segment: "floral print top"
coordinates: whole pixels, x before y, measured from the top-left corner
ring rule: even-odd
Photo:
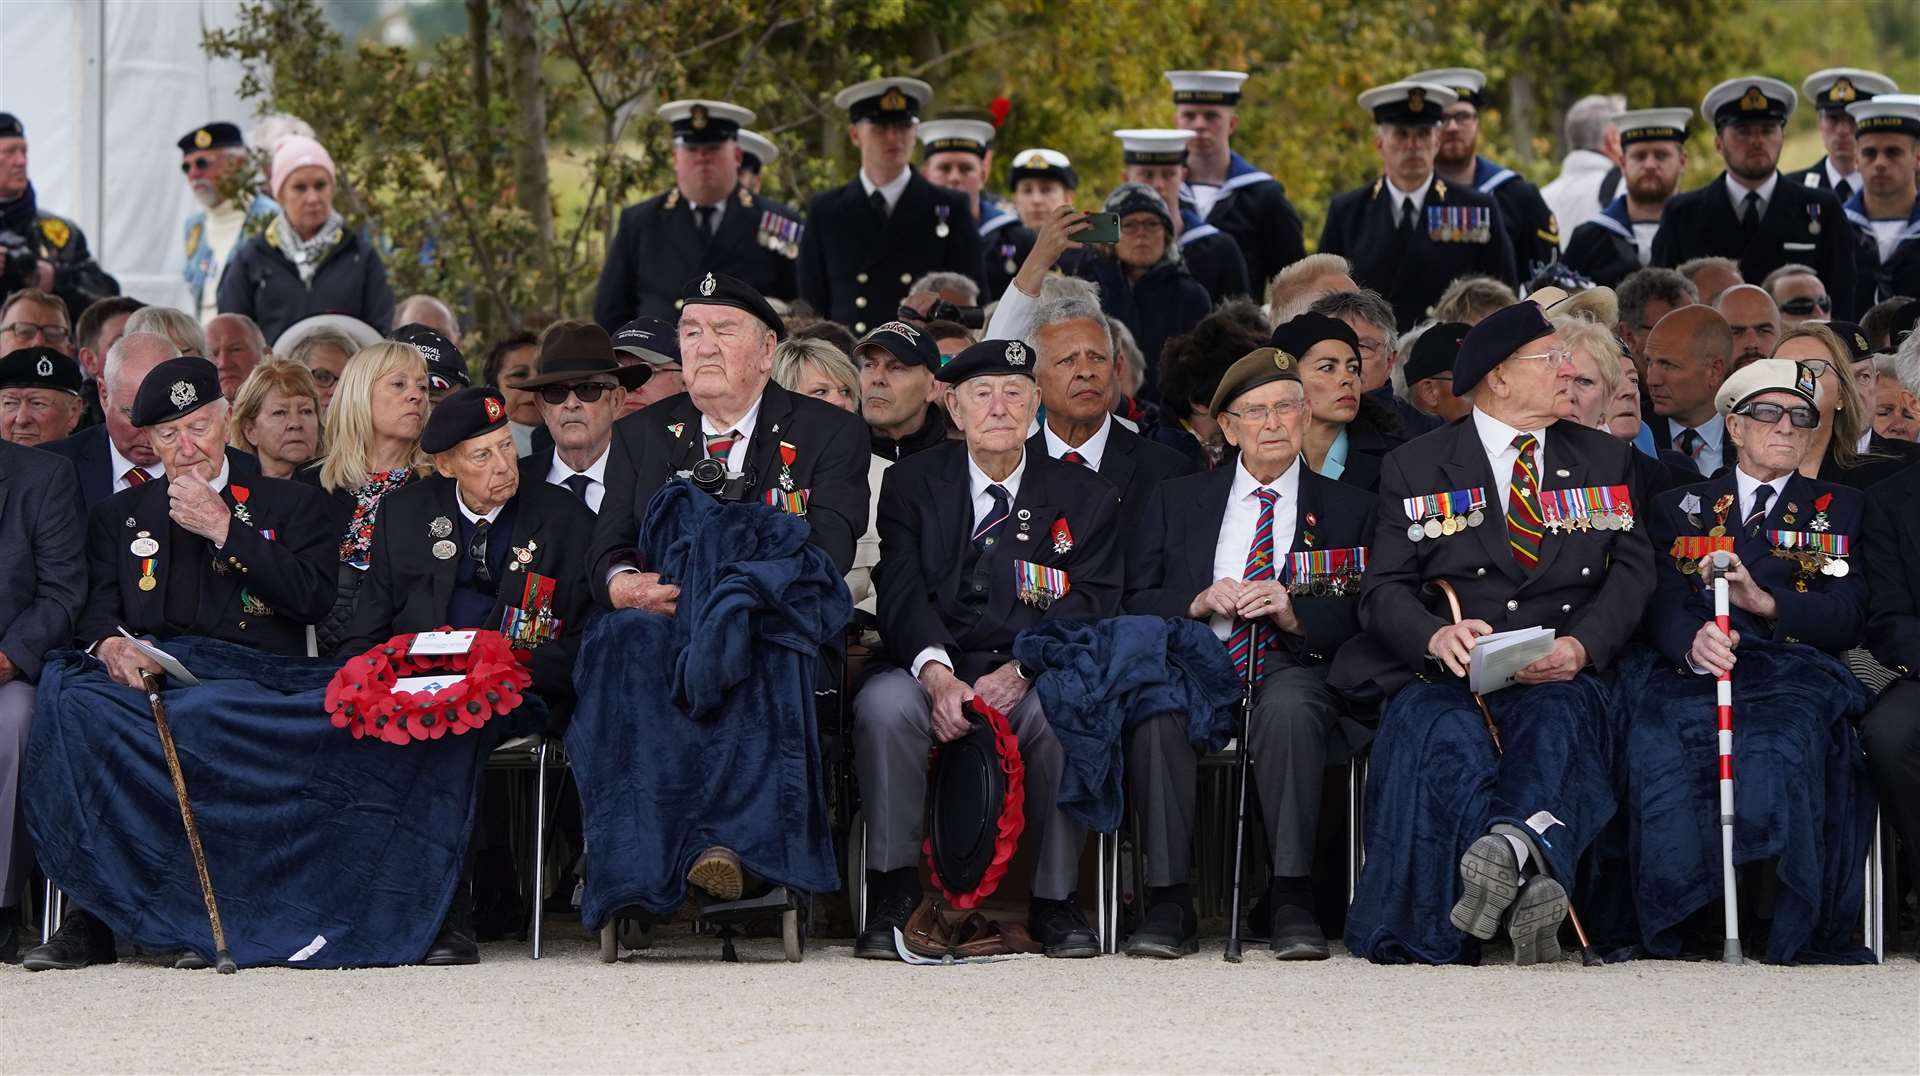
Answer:
[[[365,571],[370,566],[370,550],[376,526],[379,504],[385,496],[409,483],[416,477],[411,468],[401,467],[389,471],[350,491],[354,501],[354,509],[339,548],[341,563]]]

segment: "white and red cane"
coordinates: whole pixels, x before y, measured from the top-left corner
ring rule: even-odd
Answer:
[[[1734,799],[1732,765],[1732,694],[1731,667],[1718,675],[1717,701],[1719,777],[1718,784],[1720,806],[1725,932],[1723,961],[1735,964],[1743,963],[1738,927],[1738,904],[1733,853],[1734,831]],[[1713,553],[1714,579],[1715,623],[1721,634],[1730,640],[1728,585],[1725,574],[1730,568],[1731,559],[1728,552],[1721,550]]]

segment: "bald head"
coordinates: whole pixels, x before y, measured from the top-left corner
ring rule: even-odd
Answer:
[[[395,309],[393,320],[394,326],[402,326],[415,323],[427,325],[439,332],[457,347],[461,344],[462,335],[457,317],[446,303],[436,297],[426,294],[415,294],[404,299]]]
[[[116,450],[132,463],[145,467],[157,466],[158,458],[149,445],[145,431],[133,427],[131,419],[132,405],[140,384],[152,369],[167,360],[178,356],[180,352],[167,336],[146,332],[124,334],[108,351],[99,383],[107,433]]]
[[[1655,412],[1693,428],[1709,420],[1714,414],[1714,393],[1732,370],[1733,337],[1726,319],[1711,307],[1695,304],[1677,308],[1664,316],[1649,333],[1645,345],[1647,360],[1646,386]]]
[[[1725,319],[1733,342],[1733,369],[1737,370],[1751,362],[1771,355],[1781,331],[1781,314],[1772,296],[1763,288],[1748,284],[1739,284],[1725,290],[1714,300],[1714,309]]]

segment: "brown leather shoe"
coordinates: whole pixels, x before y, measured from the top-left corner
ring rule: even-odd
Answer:
[[[721,901],[731,901],[739,899],[744,891],[745,879],[743,868],[737,855],[726,847],[714,846],[701,853],[690,868],[687,877],[690,884],[703,890],[715,899]]]

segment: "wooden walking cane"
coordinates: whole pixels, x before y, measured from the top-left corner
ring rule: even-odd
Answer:
[[[1588,967],[1603,965],[1605,962],[1598,950],[1590,943],[1575,909],[1570,893],[1568,899],[1568,917],[1581,947],[1583,964]],[[1469,692],[1482,715],[1496,753],[1504,754],[1497,725],[1481,695],[1475,692]],[[1463,621],[1462,609],[1456,592],[1451,583],[1445,580],[1435,580],[1432,585],[1446,597],[1453,623],[1457,625]]]
[[[142,677],[175,793],[209,920],[215,948],[215,968],[219,974],[234,974],[238,967],[228,949],[201,841],[161,695],[160,676],[148,671]]]

